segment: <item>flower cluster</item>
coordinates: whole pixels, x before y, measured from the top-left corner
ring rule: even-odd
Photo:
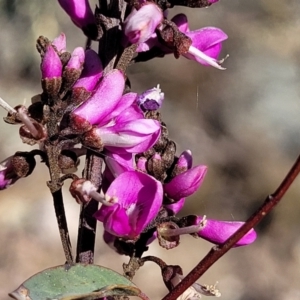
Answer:
[[[20,136],[25,143],[40,147],[30,152],[19,152],[0,163],[0,189],[5,189],[21,178],[30,175],[35,166],[34,155],[40,155],[50,171],[51,180],[48,184],[53,194],[60,188],[64,179],[72,178],[70,192],[77,202],[84,206],[93,199],[101,203],[100,209],[94,213],[94,217],[104,225],[104,241],[120,253],[132,256],[137,253],[142,254],[155,238],[163,248],[170,249],[178,246],[180,235],[187,234],[207,240],[215,244],[223,244],[244,222],[219,221],[196,215],[178,216],[188,197],[194,194],[203,183],[208,166],[193,164],[191,151],[187,150],[176,156],[176,144],[169,136],[167,126],[163,121],[159,109],[162,105],[164,97],[159,85],[142,93],[130,92],[130,85],[124,69],[118,68],[116,63],[110,69],[107,62],[101,60],[102,56],[90,49],[76,48],[70,53],[66,48],[66,38],[63,33],[52,41],[44,37],[38,39],[37,48],[41,55],[41,75],[42,93],[34,98],[32,104],[27,108],[21,105],[13,108],[1,99],[1,105],[9,111],[5,121],[11,124],[20,124]],[[194,30],[189,29],[187,17],[183,14],[178,14],[169,21],[166,16],[165,6],[148,1],[135,1],[120,25],[121,30],[119,43],[122,49],[134,49],[137,55],[131,59],[132,62],[143,61],[156,57],[171,53],[177,58],[182,55],[203,65],[208,65],[221,69],[223,60],[218,60],[222,45],[227,36],[221,29],[210,27]],[[76,26],[80,27],[90,40],[102,40],[98,22],[104,18],[98,10],[95,17],[87,0],[58,0]],[[87,177],[79,178],[74,173],[79,163],[79,156],[86,154],[87,149],[99,155],[105,164],[103,168],[97,169],[97,176],[102,178],[100,187]],[[256,237],[256,232],[252,229],[234,245],[241,246],[252,243]],[[212,5],[216,0],[199,1],[199,6]]]
[[[62,34],[51,42],[42,36],[37,43],[42,57],[41,66],[43,92],[40,96],[40,100],[32,104],[28,109],[16,110],[7,117],[11,120],[13,114],[25,128],[20,134],[24,141],[30,144],[39,144],[41,149],[45,148],[44,141],[49,137],[45,132],[45,121],[41,115],[41,106],[60,100],[62,115],[59,125],[60,140],[70,140],[61,150],[60,169],[69,169],[76,165],[77,159],[75,137],[80,137],[80,142],[84,148],[89,148],[104,154],[106,165],[103,175],[103,196],[97,193],[97,189],[87,180],[76,178],[69,189],[79,203],[85,203],[92,198],[97,198],[103,205],[94,216],[104,224],[106,239],[108,234],[117,239],[136,241],[148,228],[156,228],[154,235],[164,239],[184,233],[195,234],[216,244],[221,244],[235,231],[241,226],[243,222],[226,222],[207,219],[199,216],[184,225],[179,219],[175,222],[173,217],[181,210],[187,197],[196,192],[203,182],[207,169],[204,165],[192,166],[192,153],[188,150],[182,153],[179,157],[175,156],[176,144],[169,139],[166,126],[162,121],[158,110],[162,104],[164,96],[159,87],[151,89],[140,95],[132,92],[124,93],[126,78],[122,71],[114,69],[104,74],[102,63],[95,51],[78,47],[72,53],[66,52],[66,36]],[[177,15],[170,21],[166,22],[163,12],[159,6],[151,2],[143,2],[139,7],[135,7],[125,20],[123,26],[123,44],[138,44],[137,52],[148,52],[155,46],[166,53],[170,53],[177,47],[171,37],[167,43],[163,37],[165,31],[171,31],[173,35],[183,32],[191,42],[186,52],[179,53],[202,64],[207,64],[221,68],[216,59],[221,49],[221,42],[227,38],[226,34],[220,29],[209,27],[193,31],[189,30],[186,16],[182,14]],[[88,1],[59,1],[76,25],[84,29],[90,24],[95,23]],[[33,168],[34,163],[27,163],[27,172],[20,176],[18,166],[12,164],[10,158],[1,163],[0,184],[1,189],[8,187],[20,178],[29,175]],[[256,233],[252,230],[235,245],[245,245],[254,241]],[[70,161],[69,165],[65,166],[67,160],[64,156],[68,157]],[[27,159],[32,157],[32,153],[27,153]],[[18,152],[13,158],[19,157]]]

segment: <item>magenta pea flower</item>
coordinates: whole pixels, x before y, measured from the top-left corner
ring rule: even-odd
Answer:
[[[139,10],[134,9],[128,16],[124,22],[124,34],[129,42],[133,44],[136,43],[140,44],[148,40],[155,31],[158,26],[159,26],[163,19],[163,14],[161,9],[155,4],[151,2],[145,2]]]
[[[222,48],[222,42],[228,38],[228,37],[221,29],[213,27],[207,27],[192,31],[184,33],[192,40],[192,45],[188,48],[188,53],[182,54],[187,58],[194,60],[204,65],[210,65],[216,68],[223,70],[224,68],[219,65],[225,60],[217,60]]]
[[[194,60],[203,65],[210,65],[221,70],[225,69],[220,65],[225,59],[219,60],[218,61],[218,57],[221,51],[222,47],[222,42],[228,38],[228,37],[221,29],[213,27],[207,27],[192,31],[189,30],[188,21],[186,15],[182,14],[178,14],[173,17],[171,21],[175,23],[180,31],[184,33],[192,40],[192,44],[189,48],[187,53],[181,55],[189,59]],[[173,51],[164,45],[160,44],[155,33],[148,40],[143,43],[137,48],[137,52],[144,52],[149,50],[153,47],[157,47],[164,53],[169,55]]]
[[[91,8],[88,0],[58,0],[58,1],[61,6],[69,16],[75,25],[82,29],[84,31],[90,26],[95,24],[95,18],[93,12]]]
[[[202,229],[197,232],[198,236],[206,240],[215,244],[222,244],[244,224],[244,222],[232,221],[222,221],[210,219],[205,219],[205,224]],[[235,247],[248,245],[255,241],[257,235],[253,228],[247,233],[235,244]],[[203,219],[203,217],[199,216],[195,220],[194,225],[198,225]]]
[[[105,195],[107,201],[114,203],[114,206],[102,206],[99,211],[94,214],[94,217],[98,220],[102,222],[106,231],[115,236],[127,239],[136,240],[142,232],[157,215],[162,204],[163,192],[161,183],[150,176],[146,174],[134,171],[129,171],[121,174],[112,182]]]
[[[124,151],[132,153],[144,152],[153,146],[159,137],[161,131],[159,122],[151,119],[143,119],[142,113],[137,111],[134,103],[137,97],[137,93],[129,93],[122,96],[125,85],[125,79],[123,73],[118,70],[113,70],[107,74],[103,78],[94,94],[85,102],[73,111],[70,116],[71,126],[74,130],[85,132],[83,139],[83,143],[87,146],[100,149],[107,148],[111,151]]]
[[[176,176],[169,182],[164,184],[164,191],[167,196],[173,200],[178,201],[182,198],[188,197],[194,193],[201,185],[203,181],[207,171],[207,167],[203,165],[198,165]]]

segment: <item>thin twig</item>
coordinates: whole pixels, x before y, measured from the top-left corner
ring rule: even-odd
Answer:
[[[67,264],[71,265],[73,262],[72,250],[68,230],[64,207],[63,202],[62,192],[61,189],[58,190],[52,193],[54,204],[56,216],[58,224],[59,230],[60,235],[65,256]]]
[[[205,273],[213,264],[233,247],[250,229],[254,227],[277,205],[289,188],[299,173],[300,171],[300,155],[288,173],[285,178],[275,192],[267,197],[261,207],[246,221],[244,225],[225,241],[222,245],[213,247],[208,253],[187,276],[170,292],[161,300],[175,300]]]
[[[96,234],[96,230],[97,220],[93,217],[94,213],[98,210],[99,203],[93,199],[89,203],[82,205],[79,220],[78,236],[77,243],[76,258],[76,262],[91,264],[94,262],[94,251]],[[88,149],[86,157],[86,162],[85,166],[84,177],[92,182],[96,186],[100,189],[102,182],[101,170],[103,161],[102,157],[98,154]]]

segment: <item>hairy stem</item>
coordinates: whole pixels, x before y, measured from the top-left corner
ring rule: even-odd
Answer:
[[[213,264],[233,247],[250,229],[254,227],[277,205],[285,194],[299,173],[300,171],[300,155],[288,173],[280,185],[275,192],[267,197],[262,205],[257,210],[245,223],[242,227],[241,227],[221,245],[213,247],[208,253],[187,276],[170,292],[162,300],[175,300],[205,273]]]
[[[59,229],[59,231],[64,252],[67,264],[71,265],[73,262],[73,258],[71,244],[69,236],[67,224],[63,202],[62,192],[61,189],[58,190],[52,193],[54,203],[55,211]]]
[[[94,260],[94,252],[96,233],[96,228],[97,222],[93,215],[98,209],[98,202],[93,199],[89,203],[82,205],[79,219],[79,223],[76,256],[76,262],[84,263],[88,264],[92,264]],[[102,179],[101,172],[103,160],[100,155],[90,150],[87,151],[85,169],[84,174],[84,178],[90,180],[100,190]]]

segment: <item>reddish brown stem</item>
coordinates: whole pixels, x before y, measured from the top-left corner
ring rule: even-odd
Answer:
[[[241,227],[221,245],[213,247],[208,253],[187,276],[170,292],[161,300],[175,300],[187,289],[203,275],[213,264],[233,247],[250,229],[254,227],[277,205],[289,188],[299,173],[300,171],[300,155],[287,175],[275,192],[267,197],[262,205],[245,223],[242,227]]]

